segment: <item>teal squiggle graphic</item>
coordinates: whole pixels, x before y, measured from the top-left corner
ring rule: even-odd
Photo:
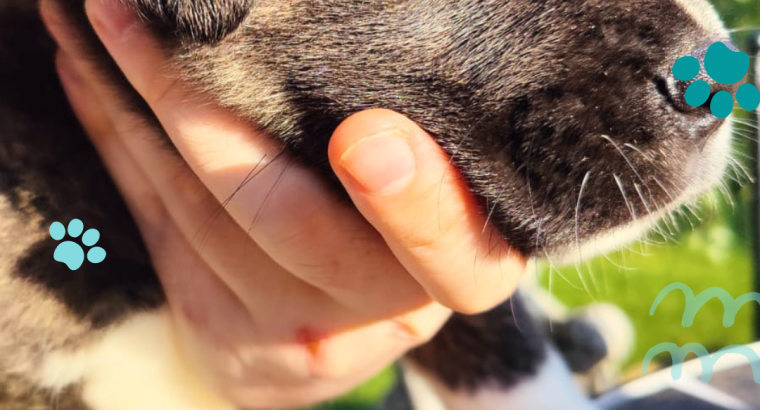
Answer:
[[[651,360],[660,353],[667,352],[671,354],[673,365],[671,369],[671,375],[674,380],[678,380],[682,374],[682,367],[686,356],[690,353],[695,353],[700,361],[702,368],[702,373],[699,379],[704,383],[708,383],[711,379],[715,363],[724,355],[732,353],[741,354],[748,359],[752,370],[754,382],[760,385],[760,358],[754,350],[747,346],[741,345],[733,345],[722,348],[711,356],[705,347],[698,343],[689,343],[681,347],[673,343],[660,343],[647,351],[642,366],[642,374],[646,375]]]
[[[723,327],[730,327],[734,325],[736,315],[741,307],[745,304],[752,301],[760,303],[760,293],[756,292],[752,292],[744,294],[735,299],[724,289],[717,287],[710,288],[702,292],[695,297],[693,291],[689,286],[679,282],[676,282],[666,287],[660,292],[650,308],[650,316],[654,315],[656,309],[661,301],[672,291],[678,289],[684,293],[685,297],[685,307],[681,323],[683,327],[688,327],[692,326],[697,313],[705,303],[714,298],[720,299],[724,306]]]

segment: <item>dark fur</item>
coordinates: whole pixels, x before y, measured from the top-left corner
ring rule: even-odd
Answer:
[[[665,85],[674,59],[714,40],[671,1],[643,0],[621,3],[605,1],[466,1],[462,2],[358,1],[344,7],[335,1],[257,1],[182,2],[174,0],[134,0],[133,5],[161,37],[186,79],[288,143],[289,150],[333,180],[326,156],[327,141],[338,123],[354,112],[381,106],[405,113],[429,130],[449,153],[489,215],[508,240],[525,254],[543,254],[598,235],[632,220],[631,211],[641,216],[670,202],[693,180],[684,164],[699,154],[703,141],[719,122],[711,121],[709,130],[694,126],[695,119],[709,118],[704,109],[685,114]],[[617,175],[634,199],[629,210],[612,175]],[[580,184],[588,173],[590,177],[578,210]],[[61,0],[71,8],[81,7],[81,0]],[[232,73],[245,73],[250,82],[242,84]],[[260,91],[272,86],[281,99]],[[647,157],[623,146],[632,143]],[[634,185],[641,187],[643,199],[638,199]],[[630,164],[621,155],[619,148],[624,147]]]
[[[693,181],[685,164],[700,156],[707,128],[692,126],[695,118],[706,119],[703,111],[685,113],[675,107],[664,83],[675,58],[712,39],[670,0],[546,0],[372,1],[356,0],[221,0],[217,1],[127,0],[154,29],[185,79],[284,141],[291,153],[335,182],[325,155],[329,136],[342,119],[359,110],[381,106],[403,112],[430,131],[452,158],[491,220],[514,246],[526,255],[541,255],[593,237],[631,221],[632,216],[666,204]],[[52,69],[53,45],[41,26],[32,0],[0,0],[0,191],[7,202],[0,210],[6,233],[0,236],[0,366],[22,375],[31,375],[49,350],[73,348],[137,311],[157,307],[165,301],[136,229],[96,155],[70,111]],[[484,353],[468,366],[464,355],[458,372],[438,368],[441,377],[453,387],[470,387],[491,376],[508,386],[520,375],[533,373],[544,353],[531,332],[519,333],[499,309],[479,318],[456,317],[437,340],[413,355],[427,367],[436,369],[435,352],[463,349]],[[109,252],[105,262],[72,272],[51,258],[56,243],[45,234],[52,221],[67,221],[75,217],[102,231],[101,244]],[[91,53],[131,97],[136,109],[150,115],[102,51],[84,17],[81,0],[60,0],[87,39]],[[612,175],[617,175],[635,199],[628,209]],[[0,394],[0,409],[14,409],[16,395]],[[627,149],[628,163],[615,147],[632,143],[646,156]],[[521,344],[525,349],[497,349],[506,342]],[[242,84],[230,74],[244,72],[250,81]],[[586,175],[590,176],[579,201],[579,189]],[[271,98],[265,87],[277,90],[280,98]],[[633,188],[643,188],[641,201]],[[614,143],[599,137],[606,133]]]
[[[511,303],[507,302],[485,314],[472,316],[455,315],[432,341],[422,347],[409,352],[409,357],[413,362],[432,373],[451,389],[475,392],[482,386],[484,380],[492,380],[505,387],[513,386],[536,372],[545,357],[545,340],[536,329],[518,297],[514,297]]]
[[[0,409],[39,409],[42,403],[63,405],[71,402],[69,392],[54,400],[47,392],[34,403],[28,393],[22,393],[23,378],[4,373],[11,370],[23,375],[33,375],[37,371],[45,354],[52,350],[73,348],[97,336],[101,330],[142,309],[152,309],[163,304],[164,297],[133,222],[97,156],[70,110],[58,82],[53,63],[54,45],[41,24],[34,3],[1,1],[0,6],[0,156],[0,188],[4,203],[0,205],[3,233],[0,237],[0,258],[2,265],[0,276],[0,365],[3,370],[0,380],[4,393],[0,394]],[[57,244],[46,235],[49,225],[55,220],[66,221],[81,218],[99,229],[109,254],[99,270],[87,265],[74,272],[59,263],[52,263],[51,255]],[[76,409],[71,404],[64,409]]]
[[[232,15],[217,16],[215,7],[184,10],[172,1],[138,1],[141,13],[156,27],[176,26],[166,44],[185,76],[246,117],[287,141],[290,149],[304,161],[332,177],[326,158],[327,141],[338,123],[352,113],[372,107],[386,107],[405,113],[431,131],[452,157],[493,221],[513,245],[526,254],[542,254],[593,237],[633,219],[612,175],[618,176],[632,198],[633,211],[640,216],[666,204],[692,181],[683,165],[696,155],[708,131],[693,128],[694,119],[677,110],[657,85],[669,76],[674,59],[713,39],[671,1],[506,1],[502,0],[351,2],[289,0],[284,2],[259,1],[256,8],[277,7],[262,19],[254,8],[237,31],[235,23],[245,2],[239,0]],[[224,22],[207,36],[181,29],[195,21],[217,21]],[[607,134],[619,147],[630,142],[650,158],[625,148],[637,176],[612,143],[600,137]],[[269,84],[284,95],[281,101],[265,102],[255,89]],[[233,84],[228,70],[247,71],[251,84]],[[580,185],[587,174],[591,175],[576,215]],[[279,113],[275,116],[262,116],[263,108]],[[639,201],[634,185],[639,185],[644,199]]]

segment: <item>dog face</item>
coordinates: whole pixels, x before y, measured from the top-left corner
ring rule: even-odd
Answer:
[[[373,107],[391,108],[407,115],[431,132],[457,165],[486,214],[511,244],[527,255],[573,258],[604,250],[640,233],[661,215],[713,185],[724,167],[730,125],[712,116],[707,105],[694,109],[683,104],[685,85],[672,77],[673,62],[683,55],[702,55],[709,44],[728,38],[713,9],[704,0],[486,0],[436,1],[410,0],[383,2],[315,0],[222,1],[194,10],[143,0],[137,5],[165,38],[186,78],[284,141],[295,155],[333,179],[325,154],[329,136],[339,122],[354,112]],[[712,82],[713,93],[726,88]]]

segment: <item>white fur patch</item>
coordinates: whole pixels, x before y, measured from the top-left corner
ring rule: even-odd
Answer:
[[[719,18],[716,10],[711,4],[704,0],[676,0],[680,7],[688,14],[701,26],[707,31],[716,35],[717,36],[726,37],[725,27]]]
[[[435,387],[430,383],[428,378],[416,370],[415,366],[405,362],[401,364],[404,376],[404,382],[407,388],[412,407],[417,410],[446,410],[446,407],[437,392]]]
[[[236,408],[212,395],[184,366],[175,346],[168,312],[162,311],[139,314],[123,324],[108,331],[97,343],[72,353],[58,353],[50,355],[43,365],[41,382],[43,386],[57,391],[73,383],[82,382],[84,401],[95,410],[232,410]]]
[[[549,347],[547,358],[537,374],[510,388],[498,388],[492,384],[484,383],[483,388],[471,395],[464,392],[456,392],[449,390],[435,380],[418,371],[412,366],[406,366],[405,376],[416,373],[411,379],[407,379],[407,386],[415,410],[492,410],[496,409],[515,410],[527,409],[534,410],[598,410],[591,402],[579,392],[568,369],[557,352]],[[441,398],[436,405],[435,393]]]

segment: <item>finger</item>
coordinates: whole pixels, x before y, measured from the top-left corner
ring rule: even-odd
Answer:
[[[225,392],[226,396],[236,398],[236,402],[256,403],[257,408],[299,408],[345,393],[379,371],[411,348],[429,340],[449,315],[450,311],[439,306],[433,305],[395,320],[369,323],[350,330],[323,338],[319,334],[302,333],[301,343],[306,343],[313,356],[308,361],[309,375],[296,383],[277,385],[277,390],[267,389],[262,396],[260,386],[237,383],[235,377],[227,379],[219,378],[220,390]],[[272,352],[262,351],[246,357],[254,363],[267,363]],[[263,380],[264,385],[271,385],[271,380]]]
[[[245,383],[232,383],[221,391],[241,389],[248,384],[283,383],[296,385],[316,375],[323,376],[347,375],[359,368],[348,369],[348,363],[363,363],[358,356],[343,353],[340,357],[332,352],[345,336],[322,333],[336,331],[312,319],[307,312],[318,312],[343,328],[345,322],[332,312],[314,308],[307,310],[299,302],[310,299],[302,294],[284,306],[277,303],[278,288],[263,280],[242,284],[237,280],[232,285],[249,289],[255,286],[266,288],[267,292],[255,299],[258,305],[245,304],[209,268],[173,222],[158,195],[117,135],[117,129],[103,111],[112,111],[110,99],[101,100],[102,95],[92,90],[68,56],[58,53],[57,64],[62,81],[74,111],[92,136],[92,140],[134,215],[158,272],[180,330],[192,332],[193,336],[181,338],[184,345],[200,338],[203,342],[193,345],[193,351],[204,351],[197,359],[206,361],[214,359],[216,363],[207,363],[207,368],[218,371],[217,380],[228,380],[237,373],[228,352],[245,347],[247,359],[257,362],[254,374],[246,374]],[[401,343],[377,350],[378,359],[394,357],[413,345],[401,338]],[[313,330],[315,340],[299,340],[294,329],[303,329],[305,322]],[[277,273],[276,267],[257,265],[271,277],[288,278],[287,272]],[[144,139],[139,129],[131,129],[132,138]],[[321,352],[316,356],[307,345],[320,345]],[[277,321],[268,321],[275,326],[265,325],[267,317],[278,317]],[[317,343],[316,334],[324,341]]]
[[[253,378],[261,384],[271,383],[275,380],[296,381],[293,396],[318,397],[328,392],[347,389],[356,383],[356,377],[368,376],[411,347],[429,339],[448,317],[449,310],[433,304],[389,320],[361,324],[354,318],[351,329],[347,330],[343,320],[334,312],[320,313],[331,321],[331,326],[322,326],[314,320],[309,327],[300,326],[297,337],[293,338],[295,323],[311,322],[307,315],[320,309],[307,310],[299,304],[300,299],[287,298],[290,302],[285,307],[276,304],[279,292],[263,280],[253,280],[242,288],[265,288],[265,297],[258,297],[267,304],[252,309],[261,316],[251,318],[240,302],[214,274],[180,233],[151,184],[156,177],[166,173],[164,168],[149,168],[154,179],[148,179],[130,154],[134,151],[144,160],[155,154],[123,142],[153,141],[155,131],[145,127],[119,105],[117,95],[110,95],[106,86],[91,77],[91,69],[84,68],[87,79],[82,79],[79,70],[66,55],[60,54],[58,63],[64,86],[74,108],[128,201],[136,204],[138,214],[145,203],[153,203],[160,211],[148,221],[136,216],[148,228],[146,240],[181,328],[187,323],[194,335],[219,338],[208,344],[201,344],[205,350],[220,345],[242,355],[231,358],[220,350],[221,357],[208,354],[204,358],[217,357],[214,363],[233,363],[241,357],[257,362]],[[243,383],[228,383],[222,389],[241,394],[252,394],[246,386],[251,386],[250,379]],[[277,317],[276,324],[285,324],[283,333],[266,329],[260,324],[270,317]],[[221,365],[222,379],[240,377],[237,364],[231,369]],[[287,276],[286,272],[277,274],[274,267],[256,266],[271,277]],[[163,194],[173,189],[158,178],[158,184]],[[311,382],[315,376],[324,380],[316,390]],[[365,360],[367,346],[374,352],[371,360]],[[264,343],[253,335],[267,334]],[[277,402],[282,400],[278,392],[270,401]],[[286,318],[296,316],[301,322],[291,322]],[[143,200],[147,197],[143,192],[150,192],[150,201]],[[316,303],[311,305],[324,307],[325,303]],[[261,404],[260,399],[247,402]],[[184,337],[185,342],[196,337]],[[208,367],[219,370],[213,363]],[[129,135],[126,140],[118,135]]]
[[[424,291],[395,259],[376,233],[359,214],[333,196],[331,191],[317,175],[292,161],[272,159],[283,150],[268,137],[226,111],[214,108],[212,104],[200,103],[174,77],[156,71],[155,67],[167,67],[166,59],[154,41],[116,1],[89,0],[87,4],[89,15],[98,34],[134,87],[150,105],[183,157],[198,177],[243,230],[279,264],[297,276],[323,290],[346,305],[373,316],[397,314],[423,306],[431,301]]]
[[[158,202],[155,207],[164,208],[149,182],[131,159],[129,152],[114,135],[114,127],[101,112],[104,105],[81,78],[68,57],[59,53],[58,67],[73,108],[89,132],[98,134],[92,139],[134,211],[171,304],[183,345],[193,346],[186,354],[191,354],[215,372],[216,390],[240,403],[281,403],[285,395],[294,405],[344,392],[362,379],[370,376],[412,347],[430,338],[448,317],[449,311],[435,304],[395,319],[369,323],[336,333],[315,323],[292,330],[294,325],[290,324],[284,332],[261,325],[268,318],[277,317],[276,324],[287,323],[289,316],[305,316],[304,309],[292,300],[286,306],[270,307],[276,302],[263,296],[269,306],[256,306],[258,315],[249,316],[248,309],[208,267],[184,238],[170,218],[154,212],[154,206],[144,209],[147,203]],[[273,383],[281,386],[276,393],[260,388]],[[269,286],[264,296],[271,295],[274,289]],[[373,351],[372,357],[367,360],[366,349]],[[160,217],[143,218],[146,212]],[[267,269],[268,275],[277,275],[273,270]],[[255,285],[265,287],[266,283],[259,281]],[[336,315],[329,315],[330,321],[336,320]],[[245,363],[256,363],[255,367],[248,367]],[[239,369],[247,369],[243,375]]]
[[[128,203],[133,204],[132,209],[150,249],[162,249],[167,226],[176,224],[186,240],[220,276],[228,287],[237,291],[237,295],[250,311],[262,314],[277,312],[276,304],[270,299],[278,294],[292,292],[302,295],[292,303],[292,309],[308,306],[316,300],[324,301],[324,296],[307,284],[284,272],[280,276],[273,273],[283,270],[249,241],[248,236],[222,212],[218,212],[219,205],[181,160],[156,143],[158,132],[125,107],[110,85],[105,83],[85,56],[79,54],[75,33],[68,32],[55,9],[55,2],[45,1],[42,5],[43,16],[49,24],[56,38],[63,47],[77,57],[59,59],[64,86],[75,109]],[[313,316],[282,318],[280,334],[292,335],[292,328],[302,325],[302,321],[317,320],[327,311],[339,309],[339,305],[333,302],[316,304],[324,309],[307,309]],[[356,319],[344,313],[335,317],[335,326],[344,326],[348,323],[355,324]],[[250,290],[266,287],[270,297],[250,298]],[[159,275],[164,276],[166,271],[158,270]],[[201,270],[193,274],[207,274]]]
[[[183,300],[176,305],[184,307],[185,313],[198,321],[199,313],[212,306],[227,313],[221,315],[230,318],[239,318],[244,310],[240,309],[234,297],[214,297],[216,301],[230,301],[226,303],[203,304],[205,298],[199,298],[196,289],[204,289],[203,295],[229,295],[229,290],[214,277],[197,257],[181,235],[176,235],[176,227],[151,182],[144,174],[122,142],[116,135],[117,131],[108,117],[103,114],[103,108],[107,103],[101,102],[100,95],[92,90],[67,55],[58,52],[56,63],[62,84],[69,98],[72,108],[89,134],[93,136],[91,140],[107,167],[137,223],[157,268],[166,274],[162,275],[171,300]],[[178,260],[168,260],[167,256],[174,256],[178,253],[166,249],[181,248],[183,263],[179,272],[195,272],[192,276],[178,277]],[[195,289],[193,282],[203,284]]]
[[[271,384],[274,380],[301,381],[293,385],[291,397],[320,397],[347,389],[356,383],[356,377],[368,376],[411,347],[429,339],[448,317],[449,311],[433,304],[393,319],[367,324],[345,331],[338,315],[329,312],[323,316],[330,318],[334,330],[315,321],[307,333],[299,332],[302,337],[292,338],[294,324],[286,319],[291,311],[299,313],[299,320],[308,322],[305,312],[315,312],[303,308],[295,298],[284,308],[269,300],[268,306],[257,306],[254,311],[263,315],[251,322],[247,312],[229,290],[197,256],[196,250],[186,242],[171,219],[163,216],[148,223],[149,227],[160,226],[163,221],[166,226],[146,238],[175,313],[182,328],[188,323],[194,335],[222,337],[195,349],[210,349],[220,345],[242,354],[231,358],[223,349],[217,355],[207,354],[204,359],[218,358],[207,366],[222,372],[220,380],[239,379],[240,364],[234,364],[241,358],[257,362],[252,389],[250,379],[224,384],[222,390],[249,403],[282,402],[281,391],[268,398],[255,390],[257,386]],[[124,145],[118,134],[128,133],[130,141],[151,141],[154,137],[127,113],[118,114],[119,106],[113,102],[114,96],[90,91],[88,84],[97,81],[80,79],[76,69],[71,69],[71,59],[61,56],[59,64],[65,87],[74,107],[128,200],[145,197],[139,193],[148,186],[155,196],[155,191],[130,154],[134,149]],[[261,328],[262,319],[277,316],[277,323],[286,322],[284,333]],[[279,292],[264,281],[254,280],[243,288],[266,288],[265,294],[277,299]],[[104,111],[115,117],[118,124],[127,124],[130,128],[117,130]],[[265,345],[251,335],[267,334]],[[374,351],[372,360],[366,360],[366,347]],[[159,182],[162,194],[173,188]],[[280,276],[271,269],[264,267],[269,276]],[[219,369],[218,363],[226,363],[232,366]],[[196,337],[183,337],[184,342],[192,341]],[[324,381],[312,384],[314,376]],[[151,176],[164,174],[160,169]],[[145,151],[136,150],[144,158]],[[140,205],[145,202],[139,199],[135,203]]]
[[[86,81],[82,78],[74,67],[70,57],[63,53],[59,52],[56,57],[56,64],[62,83],[73,109],[83,126],[93,138],[94,145],[103,161],[108,164],[112,177],[123,196],[140,229],[150,236],[154,236],[153,231],[159,230],[167,221],[165,208],[154,188],[130,155],[124,155],[126,150],[120,139],[115,136],[116,131],[110,120],[103,111],[103,106],[98,97],[87,85]]]
[[[183,163],[154,142],[156,131],[144,125],[141,119],[119,105],[117,95],[111,95],[108,85],[98,85],[98,89],[106,95],[100,108],[111,113],[126,150],[139,164],[165,203],[169,214],[176,222],[188,241],[193,243],[204,259],[254,314],[264,317],[270,313],[281,317],[277,331],[292,336],[293,330],[306,323],[327,333],[368,321],[384,319],[426,306],[429,302],[427,296],[395,260],[374,231],[356,214],[328,208],[314,219],[303,216],[304,203],[319,203],[319,197],[332,198],[315,188],[319,184],[311,174],[294,179],[293,193],[271,200],[280,219],[293,223],[309,234],[300,234],[290,242],[300,241],[301,246],[291,251],[295,257],[288,261],[300,272],[307,271],[308,279],[344,295],[337,303],[325,300],[323,294],[285,271],[281,274],[273,274],[281,269],[264,251],[247,243],[245,234],[239,227],[229,223],[229,216],[220,210],[218,202],[211,201],[204,195],[205,189],[194,177],[183,170]],[[301,294],[288,304],[287,312],[306,312],[286,318],[277,295]],[[340,224],[346,219],[344,213],[351,214],[359,227]],[[330,241],[338,244],[327,250],[324,238],[340,238]],[[312,250],[305,252],[312,260],[300,254],[302,249],[320,248],[321,255]],[[355,309],[340,309],[347,299]],[[316,224],[318,219],[321,228],[314,229],[302,226]],[[344,264],[342,260],[344,252],[353,263]],[[260,293],[260,289],[268,289],[265,295],[257,297],[250,295]],[[354,251],[351,244],[366,248]],[[394,281],[394,275],[408,282]],[[99,83],[98,78],[91,78],[93,84]],[[62,48],[76,50],[62,43]],[[289,207],[293,212],[281,212]]]
[[[169,216],[160,197],[121,141],[113,124],[103,111],[104,104],[97,93],[92,90],[68,56],[59,52],[55,60],[62,83],[74,111],[85,128],[123,196],[142,234],[157,270],[162,272],[161,279],[176,318],[183,322],[190,322],[194,328],[204,328],[201,334],[218,335],[228,335],[232,332],[245,333],[237,329],[249,329],[250,319],[238,298],[232,296],[228,287],[218,279],[198,257],[195,252],[177,231],[177,227]],[[227,323],[209,319],[207,312],[214,311],[216,316],[226,318]],[[232,329],[226,328],[229,322],[237,323]],[[177,258],[178,253],[184,257]]]
[[[331,164],[359,209],[381,234],[400,261],[436,300],[456,310],[471,313],[484,311],[503,301],[515,291],[525,266],[525,260],[502,241],[494,247],[490,237],[501,237],[487,222],[459,174],[443,151],[430,136],[405,117],[387,110],[375,110],[357,114],[344,122],[334,134],[329,150]]]

